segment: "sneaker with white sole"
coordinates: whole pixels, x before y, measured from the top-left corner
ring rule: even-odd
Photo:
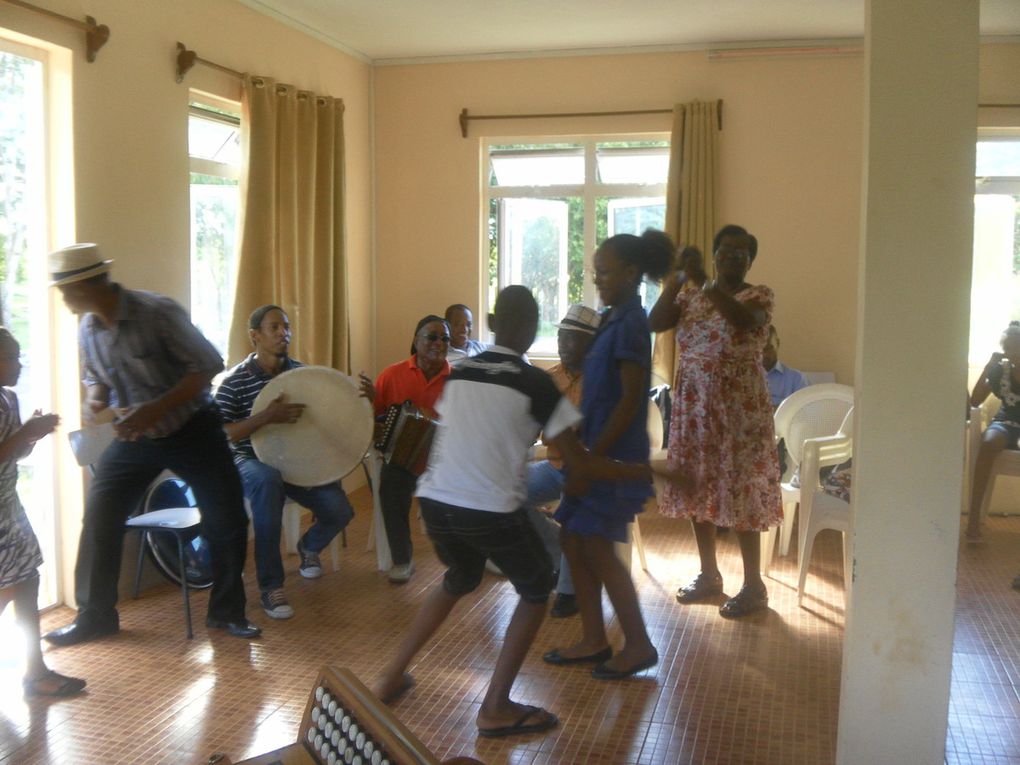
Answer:
[[[410,563],[393,565],[388,574],[389,581],[393,583],[402,584],[409,581],[415,570],[413,562],[408,562]]]
[[[287,599],[282,588],[278,588],[262,592],[260,600],[262,607],[268,616],[275,619],[288,619],[294,616],[294,611]]]
[[[322,576],[322,571],[319,554],[305,549],[299,541],[297,547],[297,551],[301,559],[299,570],[300,575],[305,578],[312,579],[318,578]]]

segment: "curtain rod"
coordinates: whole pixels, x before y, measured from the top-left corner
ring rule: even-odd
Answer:
[[[1020,103],[979,103],[977,108],[1020,108]]]
[[[89,63],[94,62],[98,51],[105,45],[110,36],[109,26],[97,24],[95,17],[87,16],[84,22],[29,3],[22,0],[4,0],[5,2],[28,11],[47,16],[61,22],[85,31],[86,35],[86,58]]]
[[[459,121],[462,137],[466,138],[468,134],[468,122],[475,120],[502,120],[525,119],[554,118],[570,118],[608,116],[622,116],[656,114],[671,114],[674,109],[656,109],[563,113],[519,114],[470,115],[467,108],[463,108],[459,116]],[[723,103],[721,99],[717,101],[717,114],[718,128],[722,130],[722,109]]]
[[[176,82],[179,83],[183,82],[185,74],[197,63],[233,76],[239,79],[243,79],[244,74],[235,70],[205,59],[199,57],[195,51],[188,50],[183,43],[177,41],[176,74]]]

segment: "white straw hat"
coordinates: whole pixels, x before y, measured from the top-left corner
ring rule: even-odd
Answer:
[[[50,276],[50,286],[59,286],[87,279],[109,271],[113,261],[108,259],[104,260],[101,256],[97,245],[93,243],[80,243],[59,249],[50,254],[48,260],[48,269]]]

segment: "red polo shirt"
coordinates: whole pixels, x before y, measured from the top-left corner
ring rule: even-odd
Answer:
[[[450,364],[444,361],[442,370],[428,381],[416,361],[416,357],[412,355],[409,359],[394,364],[382,370],[375,383],[376,394],[374,404],[376,415],[383,414],[388,406],[409,400],[417,407],[427,412],[430,416],[435,417],[435,405],[442,392],[445,382],[451,371]]]

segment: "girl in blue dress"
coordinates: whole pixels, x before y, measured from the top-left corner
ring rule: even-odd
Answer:
[[[606,310],[584,364],[581,439],[593,454],[628,462],[648,463],[647,413],[651,358],[651,335],[638,290],[645,275],[657,280],[668,274],[673,262],[673,244],[663,232],[648,229],[641,237],[628,234],[613,236],[602,243],[594,256],[595,284]],[[655,665],[659,657],[647,634],[630,571],[614,553],[613,542],[627,542],[627,527],[654,491],[649,481],[619,483],[593,482],[585,495],[565,498],[554,516],[561,524],[561,544],[573,574],[582,624],[582,638],[574,645],[546,653],[543,660],[552,664],[596,663],[592,676],[598,679],[622,679]],[[615,656],[608,642],[601,605],[601,591],[603,584],[620,621],[625,645]]]
[[[10,602],[14,602],[16,619],[26,636],[27,658],[23,686],[26,695],[66,696],[81,691],[86,685],[84,680],[57,674],[45,665],[40,646],[40,632],[37,602],[39,585],[38,568],[42,562],[40,547],[16,492],[18,474],[17,461],[30,453],[36,441],[51,433],[59,422],[58,415],[36,413],[23,425],[20,420],[17,397],[9,387],[16,384],[21,371],[20,346],[8,330],[0,327],[0,444],[0,614]]]

